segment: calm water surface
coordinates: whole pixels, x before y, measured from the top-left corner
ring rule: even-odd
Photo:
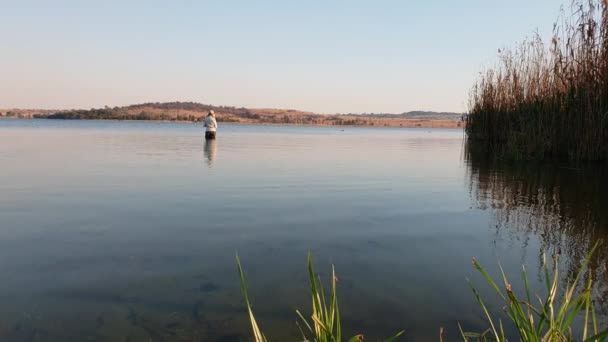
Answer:
[[[597,167],[568,168],[550,165],[495,165],[467,154],[461,130],[326,128],[223,125],[217,141],[205,143],[199,124],[31,120],[0,120],[0,339],[4,341],[104,341],[249,341],[249,325],[241,298],[234,257],[237,251],[243,263],[255,311],[266,334],[278,341],[298,335],[294,311],[298,308],[308,312],[306,254],[312,252],[318,272],[327,280],[332,264],[336,265],[345,328],[349,334],[364,332],[370,342],[401,329],[407,329],[405,341],[436,340],[440,326],[454,339],[459,321],[467,330],[481,330],[486,325],[465,280],[468,276],[487,296],[493,311],[501,308],[469,262],[473,256],[494,271],[498,262],[517,279],[523,263],[536,276],[542,250],[561,253],[564,270],[573,269],[590,244],[607,236],[608,194],[605,169]],[[607,253],[604,248],[593,261],[599,291],[605,291]],[[605,307],[600,294],[598,306]]]

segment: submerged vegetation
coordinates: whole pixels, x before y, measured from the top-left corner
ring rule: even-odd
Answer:
[[[509,341],[505,331],[517,331],[519,342],[568,342],[579,341],[600,342],[608,339],[608,329],[600,329],[593,302],[593,280],[587,268],[593,254],[600,244],[596,243],[582,263],[575,276],[566,284],[561,284],[558,260],[557,256],[553,256],[553,268],[549,269],[547,262],[543,263],[542,276],[546,286],[546,293],[543,300],[538,293],[532,295],[529,284],[529,278],[524,267],[522,273],[525,286],[525,297],[521,298],[517,296],[501,267],[503,290],[497,283],[474,258],[472,263],[504,302],[504,310],[511,325],[505,327],[501,318],[493,317],[477,289],[469,284],[489,324],[489,328],[480,333],[464,332],[459,324],[461,336],[464,341]],[[312,312],[310,322],[298,309],[296,313],[299,319],[298,324],[303,341],[326,342],[341,342],[343,338],[337,295],[335,271],[332,267],[330,298],[327,302],[320,278],[314,272],[312,259],[309,253],[308,260],[308,270],[311,288]],[[254,342],[264,342],[268,341],[258,324],[252,309],[240,260],[237,255],[237,264],[243,295],[251,323]],[[575,322],[582,317],[581,334],[575,333]],[[344,341],[352,342],[363,341],[363,335],[356,335]],[[403,330],[385,341],[393,341],[403,334]],[[440,328],[439,340],[443,340],[443,328]],[[532,304],[538,300],[539,305]]]
[[[515,159],[554,159],[574,161],[589,160],[608,160],[608,0],[582,0],[573,4],[571,19],[565,16],[554,26],[554,35],[548,49],[539,36],[523,43],[515,50],[500,51],[500,65],[483,73],[471,91],[468,120],[466,130],[470,144],[482,145],[490,155],[497,157]]]

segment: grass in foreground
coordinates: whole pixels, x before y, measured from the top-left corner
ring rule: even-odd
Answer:
[[[329,301],[327,301],[320,278],[316,276],[314,272],[312,258],[310,254],[308,256],[308,270],[311,288],[312,306],[312,312],[310,320],[307,320],[299,310],[295,310],[299,319],[298,326],[302,335],[302,341],[319,342],[341,342],[343,339],[339,309],[338,305],[335,269],[332,268],[332,272],[331,291]],[[245,280],[240,261],[237,254],[236,260],[243,294],[245,300],[251,323],[255,342],[266,342],[267,340],[265,336],[261,331],[255,319],[248,296]],[[355,335],[345,341],[352,342],[358,342],[363,340],[363,335]],[[384,342],[390,342],[395,340],[405,332],[402,330]]]
[[[522,273],[525,286],[525,296],[523,300],[515,294],[501,266],[503,291],[499,286],[478,262],[473,258],[473,264],[505,303],[504,310],[508,317],[509,323],[517,329],[520,341],[528,342],[589,341],[604,341],[608,336],[608,328],[600,332],[593,306],[591,271],[587,271],[587,280],[581,284],[582,277],[586,270],[592,255],[599,245],[597,242],[585,259],[574,279],[566,285],[560,294],[558,262],[557,257],[553,258],[552,276],[546,262],[543,263],[543,277],[546,287],[547,293],[543,300],[538,294],[533,299],[530,292],[527,271],[522,267]],[[468,282],[491,327],[481,333],[465,333],[461,330],[464,341],[471,339],[479,341],[508,341],[503,328],[502,320],[492,317],[477,290]],[[573,320],[583,315],[582,337],[575,338],[573,331]],[[538,299],[538,305],[533,304]],[[577,292],[579,288],[583,290]]]
[[[518,340],[524,342],[603,342],[608,338],[608,328],[600,331],[593,305],[592,278],[587,268],[593,253],[598,247],[598,242],[587,255],[574,279],[564,287],[560,286],[559,270],[557,257],[553,258],[553,266],[551,271],[545,261],[543,265],[543,277],[546,285],[547,293],[543,300],[537,293],[534,300],[530,291],[527,273],[524,266],[522,271],[525,288],[525,300],[520,299],[514,292],[504,272],[501,268],[504,291],[474,258],[473,264],[505,303],[504,310],[508,318],[509,328],[515,328],[518,333]],[[304,342],[343,342],[340,315],[338,305],[335,271],[332,266],[331,294],[327,302],[320,278],[315,275],[311,255],[308,255],[308,269],[310,281],[312,302],[312,315],[308,321],[300,311],[295,311],[299,319],[298,325]],[[469,282],[471,288],[491,327],[480,333],[464,332],[459,324],[461,335],[464,341],[508,341],[502,320],[491,315],[476,288]],[[266,342],[267,340],[258,325],[252,310],[240,261],[237,255],[237,265],[243,294],[251,322],[255,342]],[[575,338],[573,331],[573,323],[576,318],[583,316],[582,336]],[[356,342],[363,341],[363,335],[356,335],[345,341]],[[384,341],[389,342],[395,340],[405,332],[403,330]],[[443,328],[441,328],[440,340],[443,341]],[[581,281],[586,273],[587,281]],[[538,299],[538,306],[532,303]],[[563,293],[559,292],[563,287]]]

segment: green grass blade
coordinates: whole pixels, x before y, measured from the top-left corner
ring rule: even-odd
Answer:
[[[569,327],[575,316],[578,315],[584,306],[584,301],[583,294],[573,299],[576,288],[582,275],[586,269],[596,248],[597,248],[601,242],[597,241],[585,258],[574,279],[567,289],[566,293],[564,297],[563,303],[558,316],[558,320],[560,323],[561,330],[564,331],[566,327]]]
[[[501,297],[504,301],[505,297],[495,282],[491,277],[485,270],[476,260],[477,259],[473,258],[472,262],[475,267],[483,276],[488,282],[496,291]]]
[[[347,341],[350,342],[359,342],[363,341],[363,335],[356,335],[352,337]]]
[[[262,333],[256,321],[253,313],[251,307],[246,286],[244,275],[238,254],[236,256],[237,267],[240,279],[241,287],[248,311],[253,332],[254,336],[256,342],[266,342],[266,338]]]
[[[592,274],[591,270],[589,270],[586,291],[585,304],[585,308],[584,312],[585,312],[583,332],[583,340],[587,339],[588,333],[589,321],[590,311],[592,303]]]
[[[506,339],[503,326],[502,321],[503,320],[499,320],[500,335],[501,341],[506,341]]]
[[[586,342],[601,342],[605,341],[608,337],[608,329],[605,330],[583,341]]]
[[[544,278],[547,290],[549,292],[551,289],[550,277],[547,263],[546,259],[546,255],[543,251],[542,258],[542,266],[544,274]]]
[[[404,333],[405,333],[405,330],[402,330],[400,331],[391,337],[385,340],[385,342],[392,342],[396,340],[398,338]]]
[[[508,307],[511,314],[510,317],[515,324],[519,332],[520,336],[524,341],[528,341],[532,339],[532,336],[530,336],[531,329],[530,328],[530,324],[528,321],[528,317],[521,306],[520,302],[513,291],[512,292],[511,286],[501,265],[499,263],[499,267],[509,301]]]
[[[296,324],[302,336],[302,341],[300,342],[310,342],[307,337],[298,321],[296,321]]]
[[[526,266],[522,265],[522,274],[524,282],[526,294],[526,296],[528,303],[531,303],[530,290],[527,272],[525,267]]]
[[[320,320],[320,318],[316,316],[312,316],[312,319],[315,324],[316,328],[317,326],[321,332],[322,333],[318,336],[320,337],[325,336],[327,339],[327,336],[326,335],[330,333],[326,326],[324,322]]]
[[[601,241],[597,241],[594,245],[591,250],[587,255],[579,269],[576,276],[573,281],[573,284],[577,284],[580,278],[583,273],[587,268],[588,265],[591,260],[592,256],[601,243]]]
[[[331,330],[331,321],[329,316],[328,311],[323,285],[320,277],[321,276],[317,277],[318,282],[317,283],[317,288],[319,292],[319,294],[318,294],[321,310],[321,314],[319,315],[319,319],[324,322],[324,324],[330,332]]]
[[[495,337],[496,341],[500,341],[498,333],[493,322],[492,318],[487,309],[481,297],[477,291],[472,285],[469,281],[469,285],[486,316],[491,327],[491,331]]]
[[[332,317],[335,317],[336,333],[336,338],[337,342],[342,340],[341,321],[339,310],[337,295],[337,277],[335,273],[335,267],[332,266]]]
[[[312,333],[314,334],[315,331],[313,329],[304,317],[299,310],[296,310],[296,313],[304,324],[305,324],[307,329]]]
[[[591,306],[591,314],[593,327],[593,331],[594,335],[597,335],[598,333],[597,323],[594,306],[592,304]]]
[[[536,329],[539,333],[542,331],[549,320],[548,313],[549,307],[547,301],[543,302],[541,298],[537,296],[539,300],[540,304],[542,308],[542,314],[540,315],[540,319]]]
[[[459,330],[464,342],[468,342],[468,339],[459,322],[458,325]]]
[[[564,329],[571,326],[571,324],[575,317],[578,316],[581,311],[585,306],[586,300],[586,296],[583,294],[575,299],[572,303],[576,305],[570,305],[563,310],[567,310],[568,313],[560,325]]]
[[[320,338],[323,332],[320,326],[315,323],[315,317],[320,317],[322,310],[321,302],[318,290],[318,286],[314,272],[312,257],[310,253],[308,255],[308,269],[311,289],[312,305],[312,314],[313,324],[315,327],[315,337]]]

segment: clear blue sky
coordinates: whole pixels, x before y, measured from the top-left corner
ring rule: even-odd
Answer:
[[[121,105],[152,101],[193,101],[221,105],[291,108],[327,113],[366,112],[400,112],[414,110],[464,111],[469,89],[481,68],[494,64],[498,47],[511,46],[538,31],[544,36],[549,36],[563,0],[363,1],[219,1],[56,1],[0,0],[0,108],[84,108]]]

